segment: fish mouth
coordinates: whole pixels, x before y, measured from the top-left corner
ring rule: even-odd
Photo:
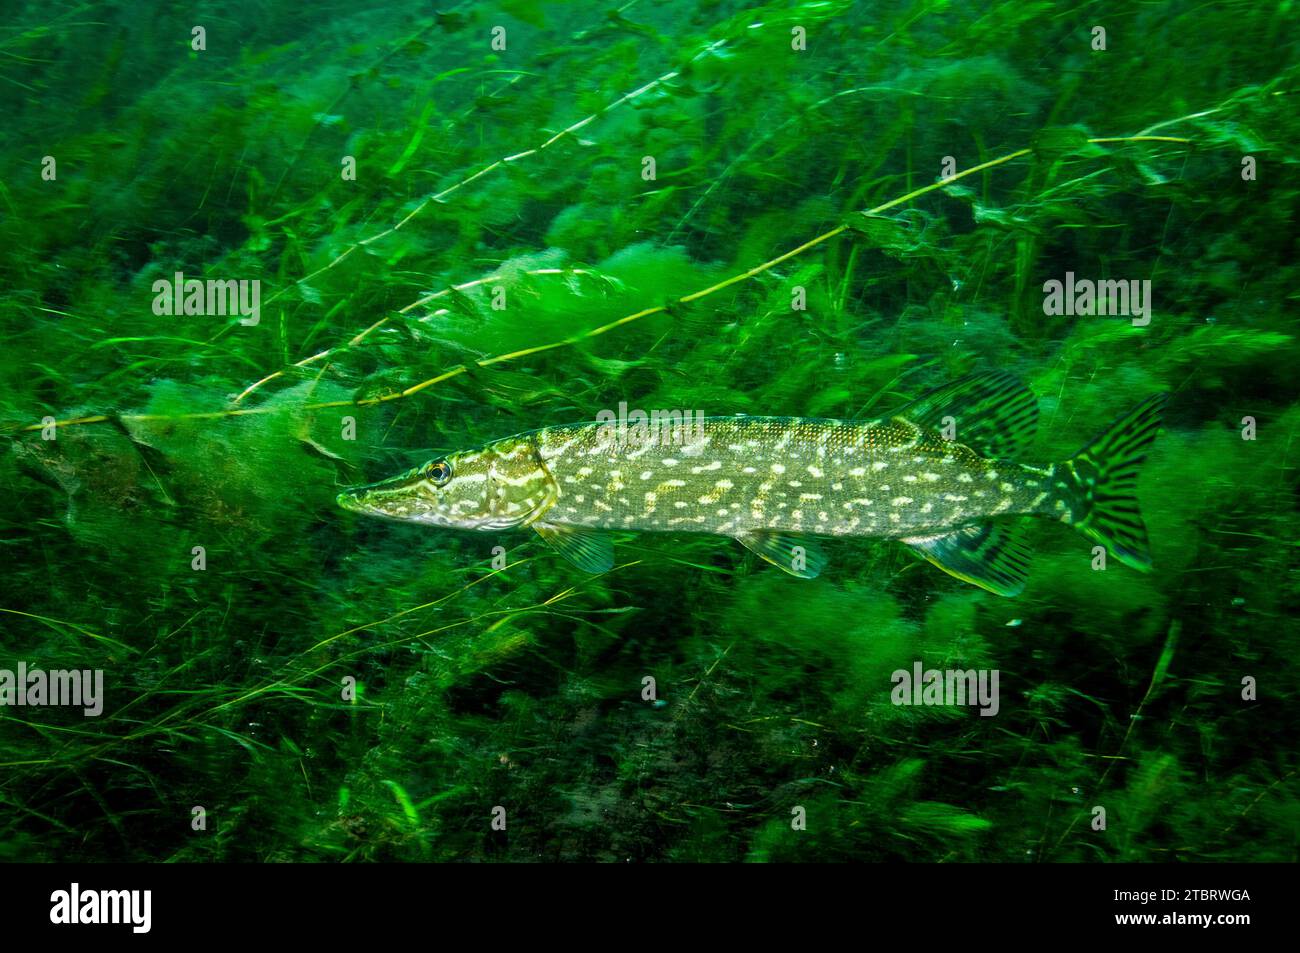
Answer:
[[[336,502],[342,509],[354,512],[364,512],[365,508],[359,498],[358,491],[350,489],[338,493],[336,497]]]
[[[518,525],[520,521],[517,517],[507,520],[488,518],[455,520],[435,509],[430,509],[399,496],[395,496],[380,485],[371,485],[348,489],[336,495],[336,502],[344,510],[371,517],[378,517],[386,520],[405,523],[413,523],[446,528],[472,530],[499,530]]]
[[[347,488],[336,495],[336,502],[342,509],[360,514],[398,519],[409,518],[413,510],[417,509],[409,475],[403,474],[396,477],[375,483]]]
[[[340,508],[347,511],[364,515],[377,516],[383,516],[388,515],[376,500],[372,499],[368,487],[360,487],[345,490],[337,494],[336,502]]]
[[[418,481],[406,473],[393,478],[375,483],[349,488],[337,494],[336,503],[344,510],[370,517],[376,517],[392,521],[446,527],[461,527],[461,523],[452,520],[436,503],[424,498],[418,487]],[[476,528],[470,525],[464,528]]]

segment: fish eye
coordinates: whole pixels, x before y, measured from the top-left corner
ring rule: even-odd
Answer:
[[[436,486],[443,486],[449,481],[452,475],[452,470],[450,464],[445,461],[436,461],[425,466],[425,477]]]

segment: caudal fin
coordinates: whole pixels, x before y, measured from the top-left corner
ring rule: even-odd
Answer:
[[[1160,428],[1163,410],[1169,395],[1162,393],[1147,399],[1115,422],[1112,426],[1056,470],[1066,484],[1063,494],[1067,508],[1066,519],[1087,537],[1103,545],[1124,564],[1143,571],[1150,570],[1151,562],[1147,532],[1140,515],[1136,493],[1140,468]]]

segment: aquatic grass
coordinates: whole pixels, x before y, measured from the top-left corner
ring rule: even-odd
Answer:
[[[518,349],[452,368],[399,390],[375,396],[346,400],[305,403],[304,411],[346,407],[365,407],[408,398],[432,386],[470,372],[471,367],[482,369],[578,344],[657,314],[671,314],[674,308],[688,305],[769,271],[779,265],[856,228],[847,222],[810,239],[781,255],[704,288],[685,294],[666,304],[642,308],[615,320],[561,339]],[[929,193],[946,187],[963,178],[1030,155],[1034,150],[1027,147],[958,172],[943,180],[915,189],[904,195],[858,214],[873,217]],[[54,427],[107,422],[114,419],[134,420],[209,419],[258,413],[259,408],[233,408],[224,410],[171,416],[122,414],[118,415],[94,415],[53,422]],[[346,345],[336,346],[293,365],[300,367],[358,344],[389,320],[381,320],[360,332]],[[1137,136],[1086,139],[1088,143],[1161,142],[1190,144],[1192,140],[1176,137]],[[400,310],[401,315],[443,294],[483,286],[491,277],[476,279],[428,296]],[[284,372],[280,370],[251,384],[235,397],[235,403]],[[30,424],[15,430],[34,431],[48,425]],[[559,270],[549,269],[525,274],[564,274]]]
[[[353,12],[313,20],[273,4],[237,58],[190,58],[138,31],[133,69],[116,73],[103,50],[67,59],[96,27],[75,6],[22,10],[0,38],[11,136],[60,158],[59,186],[38,185],[13,152],[0,171],[7,359],[0,362],[0,413],[12,451],[0,458],[3,639],[0,662],[105,668],[112,702],[98,721],[35,709],[0,711],[0,857],[204,860],[640,859],[1139,860],[1295,859],[1295,665],[1289,647],[1297,595],[1293,464],[1295,335],[1289,317],[1295,78],[1280,10],[1246,4],[1109,11],[1112,50],[1099,56],[1068,16],[1007,1],[979,9],[900,1],[862,12],[847,4],[523,6],[506,55],[484,56],[482,8]],[[836,543],[830,573],[810,587],[778,578],[726,540],[620,536],[612,575],[581,578],[528,536],[468,537],[359,521],[335,509],[334,492],[444,451],[627,402],[730,412],[874,416],[967,369],[995,366],[1019,372],[1042,400],[1035,460],[1068,455],[1131,400],[1163,388],[1176,394],[1141,488],[1158,571],[1091,570],[1090,554],[1057,525],[1036,527],[1029,590],[1011,602],[974,591],[885,543]],[[1036,314],[1035,287],[1065,269],[1156,280],[1157,312],[1150,326]],[[147,312],[150,280],[176,271],[258,277],[275,295],[256,329],[201,315],[161,320]],[[1001,716],[890,704],[890,673],[919,659],[929,665],[1001,669]],[[810,55],[772,79],[797,24],[809,27]],[[340,155],[360,157],[358,182],[339,182]],[[1260,679],[1260,704],[1240,701],[1243,675]],[[1245,154],[1261,161],[1257,183],[1239,179]],[[657,181],[639,179],[641,156],[659,157]],[[1109,831],[1090,829],[1095,804],[1109,808]],[[1244,415],[1258,419],[1259,440],[1240,440]],[[207,547],[208,569],[191,570],[191,546]],[[57,442],[38,439],[45,415],[56,417]],[[493,806],[507,808],[506,832],[489,827]],[[208,809],[207,830],[191,829],[194,805]],[[964,176],[938,180],[944,155]]]

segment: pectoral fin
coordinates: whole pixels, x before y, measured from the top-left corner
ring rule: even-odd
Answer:
[[[768,562],[789,573],[800,578],[810,579],[818,576],[827,563],[827,558],[816,541],[802,536],[760,531],[750,531],[734,537],[742,544]]]
[[[589,573],[598,574],[606,572],[612,568],[614,562],[612,541],[605,532],[564,525],[557,525],[536,521],[532,526],[543,540],[577,567]]]
[[[1023,527],[1001,523],[968,526],[946,535],[908,538],[901,540],[945,572],[1001,596],[1016,596],[1023,590],[1027,578],[1028,548],[1023,544]]]

